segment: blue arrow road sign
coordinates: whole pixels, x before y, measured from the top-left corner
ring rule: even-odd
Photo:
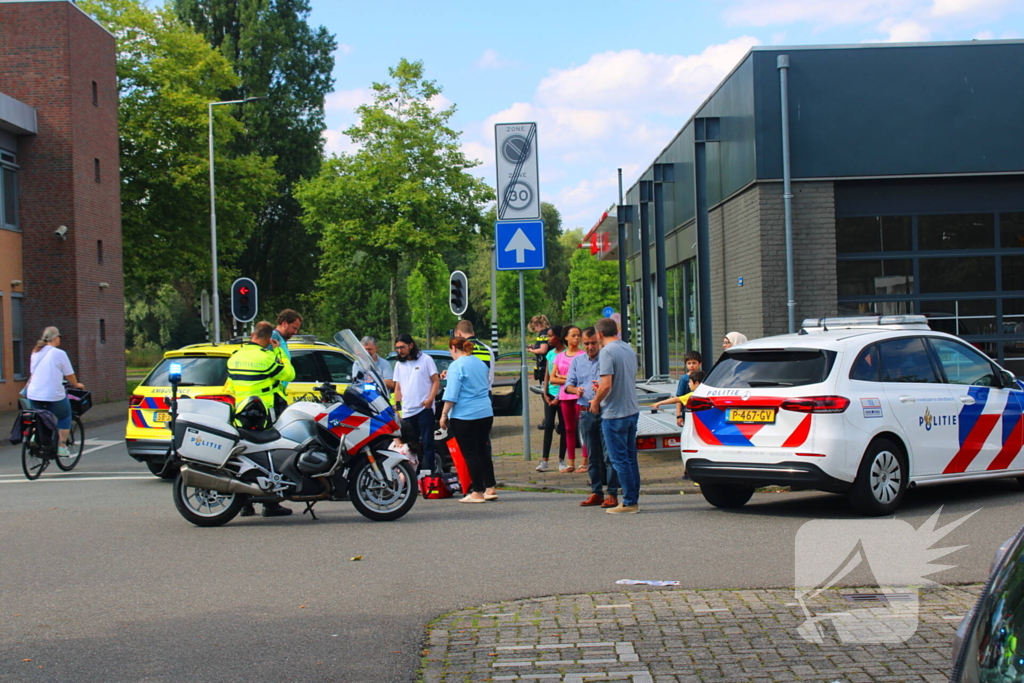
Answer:
[[[606,306],[602,311],[602,315],[606,318],[610,318],[615,312],[611,306]]]
[[[529,270],[544,269],[546,265],[546,256],[544,246],[544,221],[536,220],[534,221],[502,221],[495,223],[496,250],[497,256],[496,270]]]

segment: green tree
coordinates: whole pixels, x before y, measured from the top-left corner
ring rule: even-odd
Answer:
[[[194,312],[195,296],[210,280],[209,187],[207,137],[207,103],[238,83],[227,60],[167,9],[150,9],[138,0],[81,0],[80,5],[117,38],[117,57],[124,273],[128,303],[143,301],[162,284],[173,283]],[[254,217],[271,195],[278,180],[272,161],[257,154],[232,155],[223,153],[244,130],[225,108],[215,111],[218,228],[221,293],[227,292],[239,253],[254,228]]]
[[[456,322],[456,318],[451,312],[449,305],[448,279],[450,274],[448,268],[439,256],[431,255],[421,259],[408,277],[406,284],[411,320],[415,333],[421,333],[428,346],[438,331],[446,330]]]
[[[300,207],[292,192],[297,181],[317,175],[323,155],[324,101],[333,86],[335,40],[325,27],[311,28],[309,0],[172,0],[177,15],[190,24],[229,60],[238,78],[233,85],[222,88],[216,97],[227,100],[262,94],[268,99],[246,105],[241,114],[246,133],[235,140],[235,152],[276,158],[275,168],[281,176],[271,196],[256,213],[256,225],[239,257],[239,269],[260,284],[261,300],[273,311],[286,306],[293,307],[301,294],[312,290],[318,274],[317,236],[305,230],[300,219]]]
[[[497,276],[498,302],[498,319],[500,332],[507,336],[518,337],[520,333],[520,305],[518,271],[498,271]],[[541,278],[537,270],[524,271],[525,308],[527,325],[532,316],[545,311],[550,308]]]
[[[601,261],[587,249],[575,249],[570,260],[570,270],[568,290],[564,305],[564,310],[574,312],[574,323],[583,326],[590,325],[601,317],[601,310],[606,306],[618,307],[619,294],[618,289],[618,261]]]
[[[544,222],[545,235],[546,267],[540,274],[549,303],[546,313],[553,323],[566,320],[567,311],[563,310],[562,303],[565,299],[568,286],[570,265],[569,260],[573,250],[567,249],[562,239],[562,221],[560,213],[555,206],[547,202],[541,202],[541,217]]]
[[[397,337],[399,313],[398,294],[400,265],[458,246],[466,250],[477,238],[476,229],[481,222],[480,205],[494,198],[492,189],[467,171],[478,164],[467,159],[459,147],[459,134],[448,125],[455,106],[435,110],[432,103],[442,90],[432,81],[423,79],[423,63],[404,60],[389,70],[391,83],[373,83],[374,103],[359,107],[360,121],[345,132],[359,147],[358,152],[331,157],[316,177],[299,183],[295,194],[304,210],[306,226],[321,235],[321,272],[332,270],[339,257],[356,250],[366,255],[373,266],[389,275],[390,338]]]

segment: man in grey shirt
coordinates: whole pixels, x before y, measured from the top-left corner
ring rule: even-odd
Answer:
[[[618,476],[622,491],[622,499],[619,505],[606,510],[609,514],[637,513],[640,482],[637,454],[636,437],[639,413],[635,382],[637,368],[636,355],[632,347],[618,339],[618,325],[609,318],[603,318],[594,325],[601,345],[599,360],[600,381],[595,397],[590,403],[590,413],[602,415],[601,427],[609,458]]]
[[[594,327],[588,327],[583,333],[584,354],[578,354],[572,359],[565,384],[565,392],[579,397],[577,403],[581,413],[579,419],[579,432],[589,456],[588,471],[592,492],[588,498],[580,503],[581,506],[600,506],[604,508],[613,508],[618,506],[619,481],[616,472],[604,450],[600,415],[590,411],[590,404],[594,398],[600,382],[600,342]],[[608,496],[603,495],[605,485],[608,490]]]

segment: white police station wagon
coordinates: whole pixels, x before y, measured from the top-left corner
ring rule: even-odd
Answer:
[[[684,465],[708,502],[723,509],[743,506],[757,487],[773,484],[847,494],[853,507],[865,515],[885,515],[899,507],[907,487],[1000,477],[1016,477],[1024,486],[1024,458],[1018,457],[1024,445],[1024,394],[1021,383],[982,353],[955,336],[931,330],[924,316],[903,315],[805,320],[800,333],[757,339],[729,349],[690,399],[681,444]]]

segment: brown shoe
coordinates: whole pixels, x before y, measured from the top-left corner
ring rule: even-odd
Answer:
[[[605,502],[605,498],[603,494],[599,493],[592,493],[588,498],[581,502],[580,501],[580,506],[596,506],[600,505]]]
[[[618,506],[618,501],[616,496],[612,495],[609,495],[605,497],[604,501],[601,505],[602,508],[613,508]]]
[[[635,514],[639,512],[638,505],[627,506],[620,504],[618,506],[606,509],[606,512],[610,514]]]

